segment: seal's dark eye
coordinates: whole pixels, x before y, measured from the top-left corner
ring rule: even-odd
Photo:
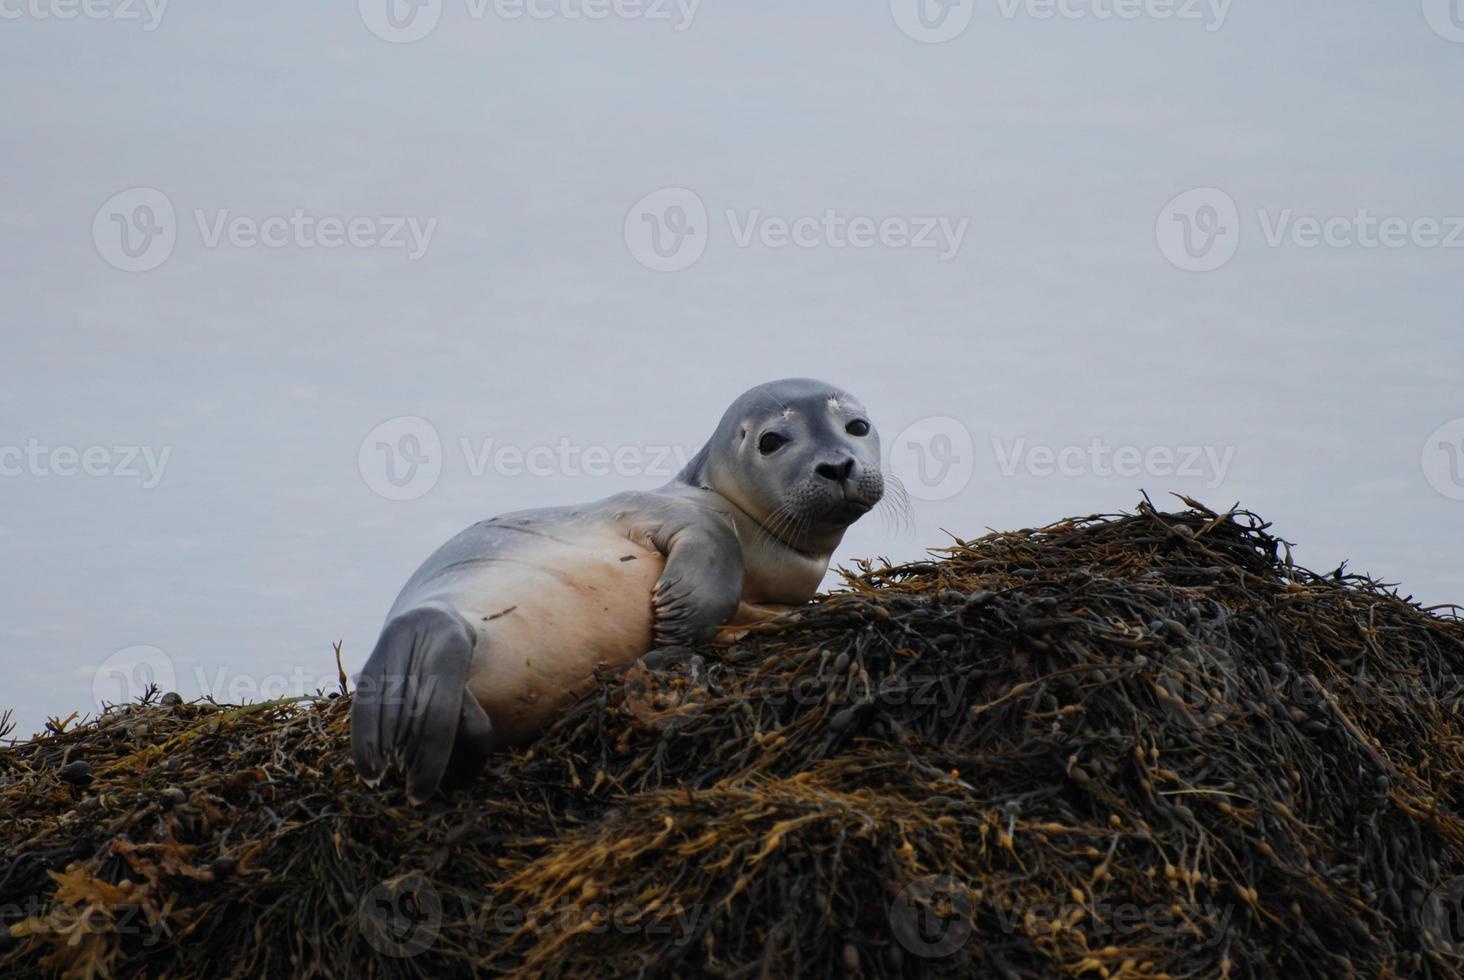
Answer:
[[[764,455],[768,455],[776,451],[789,441],[781,435],[775,432],[768,432],[761,437],[758,444],[759,451]]]
[[[846,430],[849,434],[860,437],[867,435],[870,431],[870,427],[867,421],[860,419],[853,420],[846,426]]]

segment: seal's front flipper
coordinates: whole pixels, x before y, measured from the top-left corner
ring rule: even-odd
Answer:
[[[456,746],[461,740],[473,751],[491,749],[492,733],[487,717],[465,686],[476,640],[472,628],[460,615],[448,607],[434,604],[411,609],[388,622],[359,677],[351,718],[352,752],[359,773],[369,786],[376,784],[393,764],[405,772],[409,796],[415,801],[424,800],[440,786]]]
[[[654,544],[666,557],[666,564],[653,592],[654,640],[657,647],[677,646],[708,641],[720,626],[735,613],[741,596],[744,572],[740,545],[730,520],[710,512],[699,512],[696,519],[683,524],[667,523],[653,535]]]

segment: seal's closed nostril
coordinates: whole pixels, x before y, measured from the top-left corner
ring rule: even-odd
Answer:
[[[841,463],[821,463],[816,466],[815,471],[818,476],[833,481],[842,481],[848,478],[853,469],[854,463],[853,458],[847,458]]]

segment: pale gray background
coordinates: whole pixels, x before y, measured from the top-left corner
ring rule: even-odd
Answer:
[[[434,33],[411,45],[388,44],[366,29],[355,2],[169,5],[155,32],[119,20],[0,20],[0,254],[8,285],[0,309],[0,445],[173,447],[162,484],[148,490],[129,477],[0,477],[0,699],[29,733],[49,714],[92,709],[94,672],[114,651],[142,643],[166,650],[189,697],[221,676],[235,689],[284,675],[329,676],[333,639],[359,668],[399,585],[430,550],[464,524],[509,509],[592,498],[660,479],[470,476],[456,441],[697,447],[731,397],[758,380],[805,373],[840,383],[864,398],[887,439],[923,416],[957,416],[975,438],[975,477],[954,499],[915,503],[916,531],[901,535],[871,518],[852,532],[839,556],[914,557],[945,538],[1133,506],[1141,487],[1259,509],[1320,570],[1346,558],[1431,602],[1464,601],[1464,505],[1432,489],[1419,462],[1428,434],[1463,413],[1462,250],[1270,249],[1261,242],[1254,211],[1464,216],[1464,47],[1430,30],[1417,0],[1235,1],[1219,31],[1199,22],[1006,19],[986,0],[960,38],[926,46],[899,31],[887,3],[704,0],[687,31],[663,22],[474,19],[450,0]],[[963,249],[948,263],[928,251],[735,248],[721,212],[758,207],[766,214],[939,215],[971,218]],[[440,222],[426,257],[412,263],[401,251],[204,248],[192,209],[265,217],[299,208],[320,216],[408,214]],[[1227,479],[1002,476],[990,440],[1070,445],[1235,447]],[[1179,272],[1155,245],[1155,217],[1178,192],[1223,187],[1246,216],[1239,255],[1216,273]],[[666,185],[694,188],[713,215],[709,249],[690,270],[655,274],[630,255],[621,229],[634,202]],[[358,446],[374,425],[402,414],[428,418],[448,445],[441,481],[421,499],[393,503],[371,492],[357,467]],[[158,270],[128,274],[106,264],[92,241],[92,218],[111,195],[137,185],[162,189],[179,210],[178,246]]]

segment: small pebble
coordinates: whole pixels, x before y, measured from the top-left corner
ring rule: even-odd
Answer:
[[[75,760],[62,767],[60,774],[62,779],[75,785],[88,785],[92,778],[92,768],[89,762],[82,760]]]

